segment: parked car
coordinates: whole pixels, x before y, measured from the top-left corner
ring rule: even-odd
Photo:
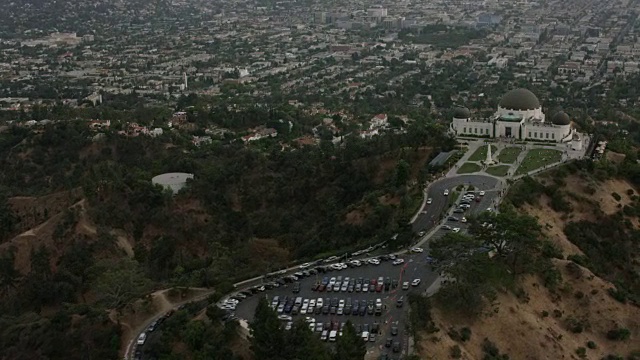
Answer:
[[[143,332],[138,336],[137,341],[137,345],[144,345],[145,341],[146,341],[146,337],[147,337],[145,332]]]
[[[421,253],[425,250],[419,247],[414,247],[413,249],[412,247],[410,251],[416,253]]]
[[[421,281],[421,279],[417,278],[418,279],[414,279],[411,284],[411,285],[415,287],[419,285]]]

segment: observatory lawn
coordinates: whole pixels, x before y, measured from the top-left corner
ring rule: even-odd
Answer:
[[[507,175],[507,173],[511,166],[507,165],[498,165],[500,166],[495,166],[487,168],[485,172],[491,175],[502,177]]]
[[[475,163],[465,162],[457,171],[457,173],[460,174],[472,173],[480,171],[481,167],[481,166]],[[486,153],[485,156],[486,158]]]
[[[520,147],[509,147],[502,149],[498,156],[498,158],[499,162],[504,163],[511,164],[515,162],[518,156],[521,152],[522,151]]]
[[[521,175],[545,166],[561,161],[562,157],[562,152],[557,150],[551,149],[533,149],[529,151],[519,167],[516,172],[516,175]]]
[[[475,150],[476,151],[469,157],[468,161],[482,161],[486,160],[487,151],[487,147],[488,146],[484,145]],[[496,146],[492,145],[491,146],[492,150],[492,154],[496,154],[495,153],[497,149]],[[460,171],[457,172],[460,173]]]

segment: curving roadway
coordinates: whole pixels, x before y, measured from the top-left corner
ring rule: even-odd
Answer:
[[[457,176],[444,178],[430,184],[427,191],[427,197],[432,199],[432,203],[424,205],[419,214],[411,226],[415,232],[428,231],[437,226],[445,215],[444,212],[448,211],[447,204],[449,197],[443,195],[446,188],[452,192],[457,187],[461,185],[467,186],[472,185],[478,191],[482,190],[486,191],[491,190],[500,190],[502,185],[499,179],[495,177],[483,175],[459,175]],[[498,195],[498,191],[492,191],[487,193],[480,203],[484,209],[492,206],[494,198]]]

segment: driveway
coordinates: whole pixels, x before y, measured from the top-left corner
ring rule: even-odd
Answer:
[[[449,197],[443,195],[445,189],[449,189],[451,193],[457,187],[461,185],[472,185],[477,191],[484,190],[487,194],[479,205],[485,206],[484,209],[488,208],[492,203],[499,190],[500,184],[499,180],[494,177],[482,175],[461,175],[457,176],[444,178],[430,184],[427,197],[432,199],[432,203],[424,206],[412,225],[414,232],[428,231],[435,227],[445,215],[444,212],[450,210],[446,208]]]

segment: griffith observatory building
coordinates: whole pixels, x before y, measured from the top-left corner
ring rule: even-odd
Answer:
[[[469,109],[462,107],[455,108],[453,112],[453,120],[448,131],[457,136],[471,136],[495,138],[507,138],[532,141],[545,141],[559,143],[569,143],[574,150],[580,150],[582,143],[579,134],[572,128],[569,116],[565,112],[560,111],[552,115],[550,121],[546,121],[546,117],[538,99],[530,90],[520,88],[510,91],[501,98],[497,111],[488,119],[472,119]]]

